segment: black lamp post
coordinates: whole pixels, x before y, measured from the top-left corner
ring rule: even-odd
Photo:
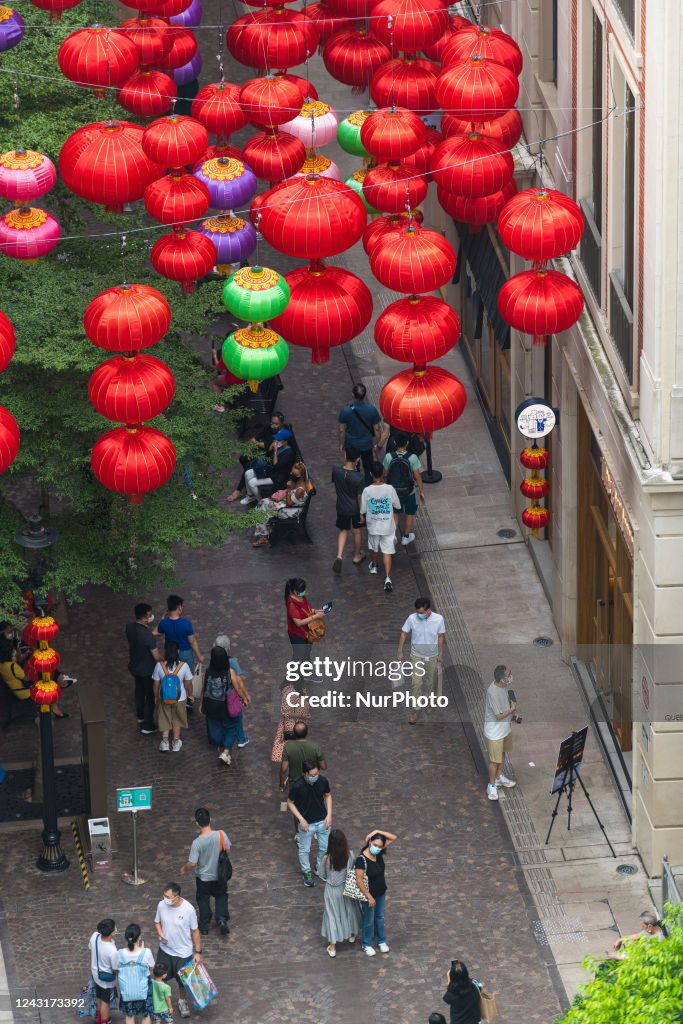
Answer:
[[[36,863],[38,869],[48,872],[59,872],[67,869],[70,865],[60,846],[61,834],[58,825],[53,736],[50,704],[40,703],[39,710],[40,742],[43,791],[43,849]],[[32,601],[36,616],[47,615],[47,595],[41,591],[47,566],[43,553],[50,549],[58,539],[58,531],[45,525],[40,514],[28,517],[26,525],[15,534],[15,542],[24,552],[28,571],[29,585],[32,592]]]

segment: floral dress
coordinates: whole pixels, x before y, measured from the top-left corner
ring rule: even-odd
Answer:
[[[284,745],[284,733],[292,731],[296,721],[310,721],[310,709],[307,703],[302,704],[300,695],[295,689],[295,685],[291,684],[284,688],[282,692],[280,717],[272,746],[271,760],[276,763],[281,763]],[[288,699],[290,694],[295,694],[289,703]]]

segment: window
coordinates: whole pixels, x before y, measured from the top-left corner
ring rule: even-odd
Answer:
[[[622,118],[616,120],[613,133],[613,171],[610,189],[610,202],[614,211],[612,219],[609,285],[609,317],[610,331],[620,360],[625,370],[629,383],[633,382],[634,368],[633,331],[635,295],[636,128],[635,98],[617,67],[614,81],[620,80],[619,94],[623,96],[625,112]]]
[[[635,0],[615,0],[616,7],[619,11],[631,37],[633,39],[635,35]]]
[[[580,248],[580,256],[585,267],[589,282],[598,302],[602,305],[602,260],[603,144],[603,32],[602,24],[591,6],[592,16],[591,28],[592,34],[592,70],[589,92],[591,98],[589,114],[590,120],[590,191],[587,197],[580,202],[585,220],[585,228]]]

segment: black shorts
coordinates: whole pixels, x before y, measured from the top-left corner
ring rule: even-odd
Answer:
[[[186,957],[180,956],[174,956],[166,952],[159,948],[156,958],[156,963],[163,964],[167,972],[165,980],[167,984],[174,978],[178,979],[178,970],[182,967],[191,962],[193,958],[193,953]]]
[[[345,515],[337,513],[336,525],[338,530],[343,531],[347,531],[353,529],[359,529],[363,526],[359,515]]]
[[[95,980],[95,991],[97,999],[109,1005],[115,990],[115,987],[108,988],[98,985]]]

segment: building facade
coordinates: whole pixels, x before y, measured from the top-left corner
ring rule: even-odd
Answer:
[[[496,318],[493,283],[527,267],[500,244],[493,226],[472,237],[443,213],[434,216],[461,252],[460,269],[448,297],[462,314],[463,343],[503,463],[509,471],[512,504],[518,517],[526,503],[518,490],[522,472],[518,456],[525,442],[513,424],[513,410],[526,397],[541,396],[560,412],[558,425],[549,438],[551,528],[529,543],[551,602],[565,657],[571,659],[633,825],[633,839],[650,874],[658,874],[663,854],[683,865],[683,271],[683,193],[681,189],[683,101],[683,8],[669,0],[502,0],[482,6],[480,21],[500,26],[517,40],[525,55],[519,102],[527,150],[519,161],[519,187],[546,183],[578,201],[587,224],[579,249],[557,264],[579,282],[587,304],[578,325],[540,348]]]

